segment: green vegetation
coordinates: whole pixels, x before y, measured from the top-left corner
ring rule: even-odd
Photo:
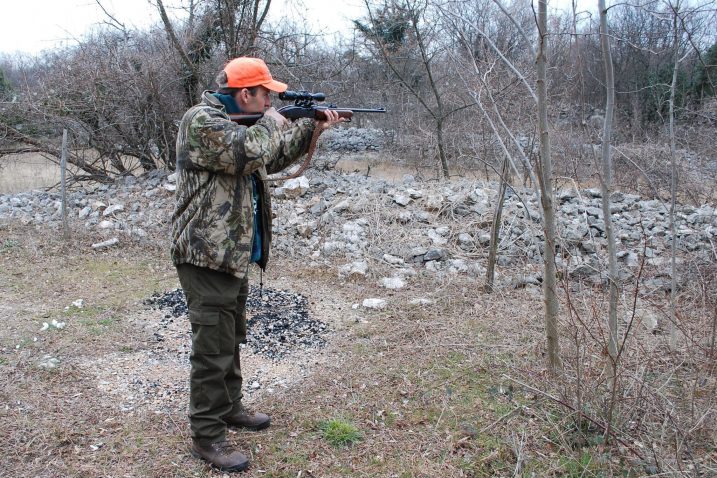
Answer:
[[[354,444],[361,440],[361,434],[357,428],[350,422],[340,419],[331,419],[320,424],[319,429],[321,430],[323,438],[330,444],[335,447],[349,446]]]
[[[8,252],[13,249],[19,246],[20,245],[19,241],[12,239],[5,239],[0,247],[0,252]]]

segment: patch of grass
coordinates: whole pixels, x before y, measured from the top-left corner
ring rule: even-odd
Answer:
[[[94,314],[88,313],[88,317],[81,320],[80,323],[87,328],[92,335],[100,335],[112,328],[118,323],[118,319],[114,316],[97,317],[97,313]]]
[[[599,476],[604,476],[600,474],[596,474],[600,469],[597,463],[589,452],[585,451],[576,457],[568,456],[562,456],[559,461],[562,469],[561,477],[575,478]]]
[[[0,357],[0,366],[3,366],[8,364],[9,362],[6,358]]]
[[[20,245],[19,241],[12,239],[5,239],[0,247],[0,252],[8,252],[15,248],[16,248]]]
[[[84,324],[88,319],[93,319],[106,310],[96,306],[92,306],[84,307],[80,308],[75,306],[71,306],[63,310],[62,314],[67,317],[73,317],[83,319],[85,320],[80,321]]]
[[[335,447],[340,447],[353,445],[361,440],[361,432],[351,423],[342,419],[331,419],[321,423],[319,427],[323,437],[329,444]]]

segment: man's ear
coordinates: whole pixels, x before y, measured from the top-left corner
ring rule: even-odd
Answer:
[[[242,89],[239,89],[235,96],[235,101],[242,104],[246,102],[248,98],[248,93],[249,95],[248,89],[244,88],[240,88]]]

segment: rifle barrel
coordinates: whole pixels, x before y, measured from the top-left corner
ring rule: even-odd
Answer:
[[[386,109],[384,107],[378,108],[361,108],[345,107],[337,108],[339,109],[346,109],[350,110],[354,112],[365,113],[386,113]]]

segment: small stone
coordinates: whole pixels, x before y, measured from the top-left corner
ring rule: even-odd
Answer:
[[[404,264],[404,260],[402,258],[388,254],[384,254],[382,258],[384,261],[392,265],[399,265]]]
[[[382,278],[380,281],[380,285],[385,288],[390,289],[401,289],[406,285],[404,280],[399,277],[393,277],[389,278]]]
[[[409,197],[404,195],[398,194],[394,196],[394,202],[403,207],[408,206],[412,201],[413,200]]]
[[[108,216],[113,214],[117,212],[120,212],[124,210],[124,205],[122,204],[115,204],[108,207],[103,211],[102,215],[104,216]]]
[[[386,300],[378,298],[371,298],[367,299],[364,299],[362,303],[363,307],[371,309],[381,309],[385,308],[387,304]]]

